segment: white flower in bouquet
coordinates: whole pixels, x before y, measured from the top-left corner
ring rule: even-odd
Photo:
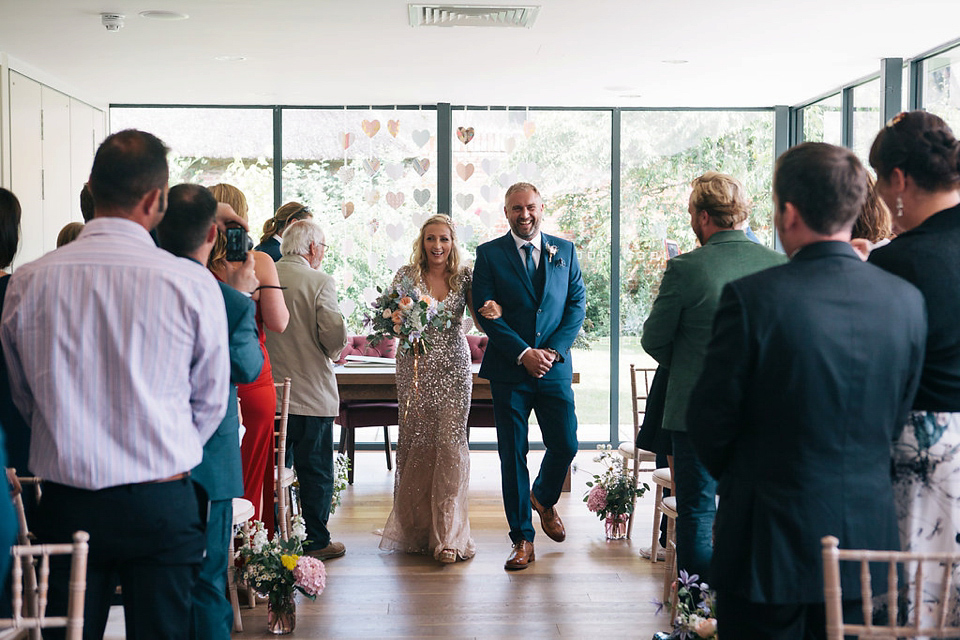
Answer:
[[[306,532],[305,523],[301,515],[297,514],[292,518],[291,535],[294,538],[302,542],[306,540]]]

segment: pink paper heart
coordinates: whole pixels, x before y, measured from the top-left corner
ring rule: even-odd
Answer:
[[[467,144],[474,138],[475,132],[473,127],[463,128],[465,127],[457,127],[457,138],[465,145]]]
[[[389,119],[387,125],[387,130],[391,136],[396,137],[398,133],[399,121],[397,120]]]
[[[523,125],[523,132],[526,137],[530,138],[535,132],[536,127],[535,122],[531,121],[525,121]]]
[[[414,158],[412,162],[412,166],[414,170],[419,174],[417,175],[423,176],[429,169],[430,165],[430,161],[428,158],[424,158],[420,159]]]
[[[342,205],[341,209],[344,219],[349,218],[353,214],[355,210],[355,205],[351,202],[347,202]]]
[[[390,206],[396,210],[402,205],[405,200],[405,195],[401,192],[388,192],[386,195],[386,200],[389,206]]]
[[[350,133],[340,133],[340,142],[344,150],[348,149],[353,143],[355,138],[354,134]]]
[[[361,128],[368,137],[372,138],[380,129],[380,124],[379,120],[375,120],[369,121],[364,119],[361,124]]]
[[[466,164],[462,163],[458,163],[456,169],[457,173],[462,180],[467,181],[473,174],[475,170],[474,165],[471,163]]]

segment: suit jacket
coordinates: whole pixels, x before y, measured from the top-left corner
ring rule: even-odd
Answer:
[[[231,372],[231,381],[227,411],[217,430],[204,445],[202,462],[192,471],[192,478],[204,488],[210,500],[226,500],[243,495],[236,384],[253,382],[259,376],[264,360],[260,347],[255,319],[255,305],[253,301],[228,285],[221,282],[220,286],[226,308],[228,325]]]
[[[282,244],[273,236],[262,242],[254,248],[254,250],[266,253],[272,257],[275,263],[281,258],[280,246]]]
[[[918,290],[905,281],[861,261],[847,242],[822,242],[803,247],[788,264],[737,280],[724,287],[703,371],[691,397],[687,431],[704,465],[719,482],[712,575],[715,587],[756,603],[781,604],[824,601],[820,537],[834,534],[845,548],[898,549],[899,543],[890,472],[891,445],[912,403],[922,366],[926,327],[923,299]],[[842,563],[843,592],[859,597],[858,567]],[[881,570],[874,583],[885,585]]]
[[[670,371],[666,392],[662,428],[669,431],[686,431],[685,418],[691,392],[701,370],[722,288],[727,282],[788,261],[784,255],[750,241],[742,230],[726,230],[714,233],[702,247],[669,260],[650,314],[644,325],[641,341],[644,350]]]
[[[336,285],[332,277],[310,267],[306,259],[298,255],[285,255],[276,264],[285,302],[290,314],[288,325],[282,334],[266,330],[266,345],[270,358],[274,380],[280,383],[286,376],[291,378],[290,414],[330,418],[339,415],[339,397],[333,364],[347,343],[346,325],[339,309]]]
[[[516,384],[532,379],[517,359],[526,348],[552,348],[560,354],[563,361],[554,363],[544,379],[572,380],[571,347],[585,318],[585,289],[574,246],[571,242],[541,233],[541,258],[539,268],[543,270],[543,292],[539,297],[527,274],[512,235],[508,234],[478,246],[473,278],[473,303],[476,310],[488,300],[494,300],[504,309],[501,318],[488,320],[479,315],[480,325],[490,338],[478,375],[493,382]],[[549,247],[556,248],[551,257]]]

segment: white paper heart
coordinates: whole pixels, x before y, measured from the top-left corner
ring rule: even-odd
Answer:
[[[379,221],[376,219],[370,219],[367,224],[370,235],[375,235],[379,227]]]
[[[475,168],[472,163],[463,164],[465,163],[457,163],[456,170],[457,174],[462,180],[466,181],[474,174]]]
[[[338,178],[345,184],[349,183],[353,180],[355,173],[354,169],[344,166],[339,169],[337,173]]]
[[[488,228],[492,228],[494,223],[494,215],[491,211],[483,210],[479,212],[479,217],[482,223]]]
[[[512,153],[515,149],[516,145],[516,141],[514,137],[508,137],[504,142],[504,149],[508,154]]]
[[[362,165],[364,169],[368,176],[372,177],[379,171],[380,167],[380,161],[374,158],[372,159],[364,159]]]
[[[415,228],[419,229],[423,224],[432,214],[428,211],[423,212],[415,211],[411,216],[411,221],[414,227]]]
[[[380,294],[379,294],[374,287],[368,287],[363,290],[362,294],[364,299],[368,305],[372,305],[376,301]]]
[[[417,175],[423,176],[429,169],[430,165],[430,161],[428,158],[424,158],[420,159],[414,158],[412,162],[412,166],[414,170],[419,174]]]
[[[352,299],[346,298],[341,301],[339,306],[342,314],[347,317],[351,316],[357,307],[356,303]]]
[[[481,167],[484,172],[489,175],[494,175],[498,171],[500,163],[497,159],[484,159],[481,163]]]
[[[457,225],[457,234],[460,241],[464,243],[468,242],[472,237],[474,232],[474,228],[469,225]]]
[[[365,192],[365,200],[368,205],[373,206],[379,201],[380,197],[380,192],[375,189],[370,189]]]
[[[523,162],[518,165],[518,170],[521,176],[531,181],[535,180],[539,176],[538,165],[534,162]]]
[[[414,142],[418,147],[422,147],[430,141],[431,135],[428,130],[414,130],[411,135]]]
[[[516,174],[509,172],[501,174],[498,180],[502,187],[507,188],[512,185],[516,182]]]
[[[399,180],[403,175],[404,169],[402,163],[391,163],[386,165],[385,170],[386,174],[393,180]]]
[[[389,206],[390,206],[396,210],[402,205],[405,200],[405,195],[401,192],[387,192],[386,196],[386,200]]]
[[[471,194],[467,194],[461,193],[456,196],[457,203],[460,207],[465,210],[470,207],[474,200],[474,196]]]
[[[354,241],[351,236],[347,236],[343,238],[340,244],[340,253],[345,257],[350,257],[354,255],[356,250],[356,246]]]
[[[353,285],[354,279],[354,274],[352,270],[342,270],[340,275],[343,287],[343,289],[346,289]]]
[[[484,200],[488,202],[494,202],[499,199],[499,194],[498,190],[494,187],[490,185],[483,185],[480,189],[480,193]]]
[[[355,205],[351,202],[346,202],[341,207],[341,211],[344,218],[345,219],[349,218],[355,211]]]
[[[398,241],[402,236],[404,230],[404,226],[401,222],[396,224],[388,224],[384,227],[389,238],[394,241]],[[388,194],[388,200],[390,195]]]
[[[415,189],[413,193],[414,200],[419,206],[423,206],[430,200],[431,192],[427,189]]]
[[[398,255],[391,255],[386,257],[385,257],[384,261],[389,270],[396,271],[406,263],[406,259],[402,256]]]
[[[364,119],[361,124],[361,128],[368,137],[372,138],[380,129],[380,124],[379,120],[375,120],[369,121]]]

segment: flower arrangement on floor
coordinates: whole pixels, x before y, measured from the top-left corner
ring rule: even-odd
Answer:
[[[389,287],[385,290],[377,287],[379,296],[372,305],[373,313],[365,315],[365,325],[371,327],[372,333],[366,338],[372,346],[389,337],[395,337],[398,342],[398,352],[425,353],[430,346],[424,336],[424,331],[430,327],[441,329],[448,328],[452,320],[451,314],[444,308],[444,304],[421,292],[409,277],[404,277],[394,286]]]
[[[333,491],[330,515],[334,514],[341,503],[342,497],[342,493],[348,485],[349,478],[348,474],[351,464],[349,457],[343,453],[339,453],[335,456],[334,463],[334,478]]]
[[[594,475],[594,480],[585,484],[590,488],[584,497],[588,509],[602,519],[607,519],[609,525],[612,520],[625,526],[626,520],[633,511],[636,497],[641,497],[650,487],[645,483],[635,483],[633,476],[625,469],[622,456],[617,452],[612,451],[611,445],[598,445],[599,455],[595,457],[594,461],[602,464],[605,469],[600,473]],[[623,537],[619,535],[609,537]]]
[[[277,534],[271,541],[262,521],[254,521],[252,533],[244,536],[244,543],[236,554],[242,559],[241,581],[268,600],[269,609],[276,616],[292,617],[295,613],[294,592],[298,591],[313,600],[324,591],[326,580],[325,566],[319,559],[303,555],[303,547],[306,537],[305,524],[299,513],[293,518],[290,539],[284,540]],[[290,623],[290,631],[295,623]]]
[[[718,640],[715,604],[715,595],[706,582],[698,583],[699,577],[696,573],[691,575],[681,569],[676,583],[677,593],[676,615],[673,621],[673,631],[668,634],[660,633],[654,636],[654,640],[694,640],[699,639]],[[664,603],[654,601],[658,612],[664,607]]]

